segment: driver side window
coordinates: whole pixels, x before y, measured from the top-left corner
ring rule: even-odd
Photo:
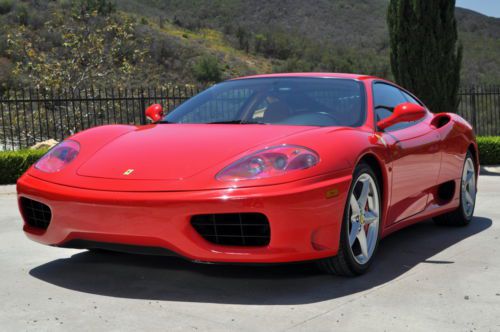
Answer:
[[[388,84],[382,83],[375,83],[373,87],[374,109],[376,121],[377,122],[388,117],[392,114],[392,110],[386,109],[389,108],[394,109],[398,105],[402,103],[409,102],[404,96],[401,90],[395,87]],[[398,123],[385,129],[387,131],[393,131],[406,128],[411,126],[416,122],[401,122],[403,123]]]

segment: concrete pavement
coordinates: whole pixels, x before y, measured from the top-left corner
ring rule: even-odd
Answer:
[[[0,331],[106,330],[111,331],[139,330],[178,331],[285,331],[357,331],[365,328],[371,331],[500,331],[500,176],[480,176],[477,204],[474,221],[468,227],[460,228],[437,227],[429,220],[394,234],[382,241],[372,270],[366,275],[352,279],[321,275],[309,264],[260,267],[238,266],[198,265],[174,258],[138,256],[114,253],[97,253],[48,247],[27,240],[21,230],[21,221],[17,209],[13,186],[0,187]]]

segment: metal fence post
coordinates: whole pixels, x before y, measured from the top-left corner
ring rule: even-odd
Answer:
[[[145,114],[146,108],[146,101],[144,95],[144,90],[142,87],[140,91],[141,112],[140,117],[142,126],[146,124],[146,118]]]
[[[471,101],[471,109],[472,113],[471,115],[472,125],[476,133],[479,134],[480,127],[479,129],[477,126],[477,117],[476,98],[476,94],[475,89],[473,86],[470,91]]]

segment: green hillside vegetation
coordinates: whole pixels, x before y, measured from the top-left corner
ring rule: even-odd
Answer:
[[[391,79],[386,21],[387,0],[317,0],[313,2],[296,0],[283,1],[203,0],[56,0],[50,1],[30,0],[22,1],[0,0],[0,89],[19,86],[54,87],[110,86],[135,87],[143,85],[166,85],[173,82],[183,84],[215,81],[248,74],[290,71],[326,71],[367,73]],[[460,37],[464,45],[464,61],[462,73],[462,84],[500,84],[500,20],[484,16],[467,10],[457,9]]]
[[[92,85],[99,87],[111,86],[132,87],[151,85],[166,85],[170,83],[191,83],[212,81],[211,72],[218,71],[217,80],[246,73],[269,72],[273,68],[269,60],[251,55],[232,47],[219,31],[208,29],[187,30],[168,22],[159,22],[118,9],[115,5],[102,6],[110,2],[97,0],[71,1],[29,1],[17,2],[0,0],[0,85],[3,89],[21,86],[77,88]],[[202,64],[208,62],[216,67],[206,69]]]

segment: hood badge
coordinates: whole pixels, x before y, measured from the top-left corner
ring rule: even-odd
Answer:
[[[134,169],[130,169],[126,170],[123,174],[123,175],[127,176],[133,173],[134,171]]]

